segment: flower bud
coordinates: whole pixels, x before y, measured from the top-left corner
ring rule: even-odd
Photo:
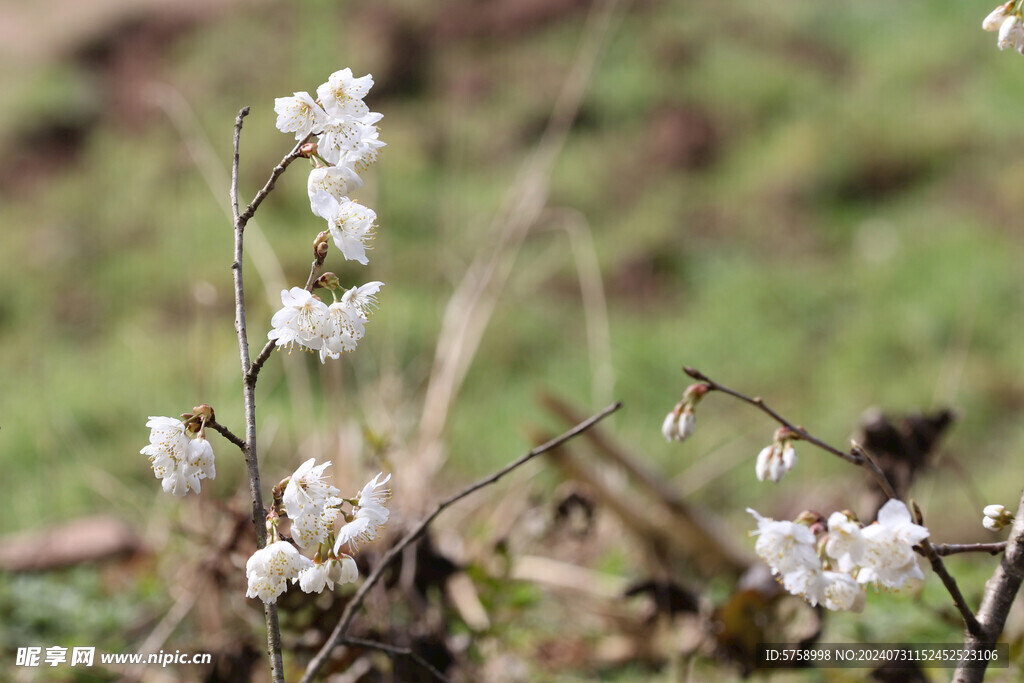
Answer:
[[[1000,5],[987,16],[983,21],[982,28],[987,31],[995,31],[999,30],[1004,20],[1010,15],[1008,13],[1014,2],[1010,2],[1005,5]]]
[[[1000,49],[1004,50],[1012,47],[1018,50],[1024,49],[1024,24],[1019,16],[1009,15],[1000,25],[997,44]]]
[[[1010,524],[1014,521],[1014,514],[1008,510],[1005,506],[996,504],[986,506],[983,510],[983,526],[992,531],[996,531]]]
[[[342,288],[339,278],[331,271],[320,276],[316,282],[315,287],[333,290],[337,290]]]
[[[329,230],[320,231],[313,244],[314,256],[318,262],[322,263],[327,256],[331,234]]]
[[[778,483],[786,473],[796,465],[797,457],[791,442],[797,435],[787,428],[783,427],[776,430],[772,445],[766,447],[760,451],[757,457],[755,467],[755,474],[759,481],[769,480]]]

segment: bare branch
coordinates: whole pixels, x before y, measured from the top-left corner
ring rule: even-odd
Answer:
[[[267,544],[264,523],[265,510],[262,497],[256,445],[256,421],[254,381],[249,381],[250,360],[245,319],[245,302],[242,266],[243,260],[243,240],[245,223],[256,209],[251,203],[246,215],[238,215],[238,184],[240,136],[244,117],[248,114],[249,108],[245,107],[239,113],[235,120],[232,170],[231,201],[234,220],[234,259],[232,266],[235,300],[235,327],[238,340],[245,412],[246,434],[243,450],[249,480],[252,505],[252,519],[255,531],[257,548],[262,548]],[[268,651],[274,683],[284,683],[284,677],[280,635],[276,604],[264,604],[267,628]]]
[[[946,556],[963,553],[976,552],[983,552],[994,556],[1004,552],[1008,542],[1001,542],[966,544],[932,544],[933,550],[940,556]]]
[[[949,593],[962,617],[968,632],[978,636],[981,632],[981,626],[972,610],[967,604],[955,580],[949,573],[940,557],[935,551],[929,540],[925,537],[920,544],[919,551],[931,564],[933,571],[937,574]],[[917,502],[911,501],[915,523],[924,525],[923,516]]]
[[[205,425],[216,431],[229,441],[238,447],[244,454],[246,450],[246,446],[245,442],[226,427],[215,421],[209,421]]]
[[[401,553],[410,544],[420,537],[431,523],[444,509],[480,489],[497,481],[506,475],[534,458],[555,448],[588,429],[616,411],[622,406],[622,402],[616,402],[559,436],[532,450],[491,475],[478,481],[448,498],[439,504],[408,533],[385,554],[379,564],[360,587],[347,605],[341,618],[328,640],[308,665],[300,683],[307,683],[313,679],[326,662],[331,651],[342,642],[356,612],[361,606],[370,589],[378,582],[386,569]]]
[[[449,678],[416,653],[409,648],[402,648],[375,641],[367,640],[344,636],[339,644],[344,645],[352,645],[380,651],[386,653],[392,658],[399,657],[407,657],[429,673],[438,681],[445,683],[449,683]]]
[[[273,190],[277,180],[294,160],[302,155],[302,147],[312,138],[312,132],[296,144],[293,148],[272,171],[270,176],[263,188],[260,189],[242,214],[238,215],[237,198],[235,194],[234,205],[236,223],[240,221],[243,227],[254,214],[267,195]],[[237,167],[234,174],[237,175]]]

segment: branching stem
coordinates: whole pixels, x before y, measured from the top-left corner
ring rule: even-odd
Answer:
[[[616,402],[561,435],[530,451],[503,468],[463,489],[440,503],[394,546],[387,551],[377,566],[360,587],[349,602],[331,635],[308,665],[300,683],[308,683],[314,679],[335,647],[342,645],[356,612],[361,606],[369,591],[380,579],[387,568],[402,552],[407,546],[419,538],[431,523],[444,509],[480,489],[495,482],[537,456],[554,449],[570,439],[585,431],[622,407],[622,402]]]

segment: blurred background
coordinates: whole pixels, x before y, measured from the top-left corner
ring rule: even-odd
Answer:
[[[876,500],[859,472],[798,443],[799,466],[779,485],[757,485],[752,466],[775,426],[751,408],[712,394],[699,406],[697,432],[684,444],[666,444],[658,428],[687,384],[684,363],[769,404],[840,448],[854,435],[895,430],[894,463],[914,443],[907,485],[939,543],[998,540],[979,525],[982,505],[1019,499],[1024,431],[1022,230],[1024,167],[1018,118],[1024,61],[980,29],[988,4],[923,2],[787,3],[550,0],[287,2],[113,0],[25,2],[0,1],[0,345],[0,458],[6,483],[0,582],[0,658],[21,680],[265,680],[263,610],[245,597],[244,562],[254,548],[242,457],[227,441],[213,435],[218,477],[185,501],[164,495],[142,454],[148,415],[178,415],[205,401],[235,433],[244,433],[231,282],[232,231],[227,206],[232,124],[240,107],[251,106],[241,140],[241,196],[249,199],[293,142],[274,128],[273,99],[316,86],[345,65],[376,80],[367,99],[388,145],[355,198],[377,211],[379,228],[370,266],[327,259],[346,286],[382,279],[381,305],[357,351],[325,366],[303,354],[272,356],[257,387],[264,494],[308,456],[335,462],[335,484],[350,495],[380,469],[393,472],[395,534],[446,496],[618,398],[626,405],[599,433],[524,469],[441,516],[430,539],[368,602],[356,634],[417,647],[456,680],[530,681],[738,679],[750,671],[749,643],[770,635],[792,640],[958,642],[962,627],[934,576],[919,590],[869,596],[863,614],[823,614],[771,592],[771,580],[741,597],[738,582],[753,553],[747,505],[776,518],[848,508],[871,520]],[[309,213],[301,159],[283,178],[246,233],[249,337],[259,349],[282,288],[304,283],[320,221]],[[210,651],[215,665],[163,669],[13,670],[14,651],[27,645],[93,645],[107,652]],[[291,590],[281,601],[288,671],[294,678],[328,633],[351,591],[315,598]],[[341,681],[422,680],[423,673],[373,653],[349,651],[329,667]],[[997,560],[974,556],[948,562],[973,605]],[[821,673],[788,671],[771,680],[819,680]],[[861,680],[864,670],[831,670],[829,680]],[[364,576],[389,539],[360,556]],[[1005,636],[1018,643],[1024,626],[1016,613]],[[1018,680],[1013,669],[992,671],[991,680]]]

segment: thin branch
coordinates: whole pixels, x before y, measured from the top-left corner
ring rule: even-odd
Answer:
[[[234,220],[234,260],[232,264],[236,310],[235,325],[239,347],[246,428],[246,434],[243,451],[249,480],[252,505],[252,520],[254,524],[257,548],[262,548],[267,544],[264,523],[265,511],[262,498],[256,443],[256,422],[254,382],[249,381],[250,360],[245,319],[245,304],[242,265],[243,261],[243,240],[245,223],[256,209],[252,203],[246,211],[247,215],[238,215],[238,187],[240,138],[243,121],[250,109],[246,106],[238,114],[235,121],[231,189],[231,201]],[[265,618],[267,626],[268,655],[271,663],[271,672],[274,683],[284,683],[283,664],[276,604],[265,604]]]
[[[940,556],[946,556],[963,553],[976,552],[983,552],[994,556],[1004,552],[1008,542],[1004,541],[1003,542],[962,544],[932,544],[933,550]]]
[[[622,406],[622,402],[616,402],[559,436],[532,450],[491,475],[480,480],[448,498],[439,504],[409,532],[384,555],[379,564],[360,587],[346,606],[341,618],[327,641],[308,665],[300,683],[307,683],[313,679],[324,665],[331,651],[342,642],[356,612],[361,606],[369,591],[380,579],[386,569],[401,553],[410,544],[420,537],[435,518],[449,506],[480,489],[497,481],[509,473],[538,456],[555,448],[588,429],[616,411]]]
[[[874,478],[888,498],[897,498],[895,490],[882,471],[861,445],[855,444],[849,452],[843,451],[814,436],[802,427],[792,423],[766,404],[761,397],[751,397],[716,382],[692,367],[684,367],[683,371],[691,377],[706,384],[710,389],[730,395],[757,408],[768,415],[775,421],[795,434],[801,440],[809,443],[854,465],[865,468]]]
[[[761,397],[750,397],[716,382],[694,368],[684,366],[683,371],[691,377],[708,385],[710,389],[730,395],[761,410],[782,426],[795,433],[802,440],[813,444],[821,449],[855,465],[862,466],[864,461],[861,456],[838,449],[812,435],[802,427],[793,424],[767,405]]]
[[[865,450],[855,443],[850,452],[844,452],[810,434],[803,428],[793,424],[767,405],[760,397],[750,397],[714,381],[701,372],[691,367],[683,367],[684,372],[691,377],[706,384],[709,388],[732,396],[761,410],[782,426],[795,433],[799,438],[847,461],[868,470],[889,498],[896,499],[895,490],[882,471]],[[924,539],[916,549],[920,554],[929,560],[933,569],[946,588],[963,619],[968,632],[974,635],[980,633],[981,626],[961,593],[955,580],[950,574],[940,556],[928,540]],[[917,505],[913,503],[914,512],[919,524],[923,523],[920,510]]]
[[[921,541],[919,546],[921,554],[930,561],[933,571],[937,574],[951,596],[955,605],[960,613],[970,634],[977,636],[981,634],[982,628],[974,613],[968,605],[955,580],[949,573],[944,563],[927,538]],[[917,502],[911,501],[914,519],[917,524],[924,525],[923,516]]]
[[[410,659],[433,676],[438,681],[445,683],[449,683],[450,679],[424,659],[409,648],[405,648],[394,646],[379,642],[344,636],[339,644],[357,646],[380,651],[385,653],[392,657],[406,657]]]
[[[243,226],[254,214],[262,202],[273,189],[277,180],[294,160],[303,155],[302,148],[312,137],[312,132],[296,144],[293,148],[272,171],[268,180],[255,196],[242,214],[238,215],[237,198],[237,193],[234,199],[234,204],[236,223],[240,220]],[[234,163],[236,167],[233,175],[237,175],[237,155]],[[248,107],[244,111],[248,114]]]
[[[245,442],[226,427],[215,421],[210,421],[205,424],[219,433],[225,438],[239,448],[244,454],[246,450],[246,446]]]

